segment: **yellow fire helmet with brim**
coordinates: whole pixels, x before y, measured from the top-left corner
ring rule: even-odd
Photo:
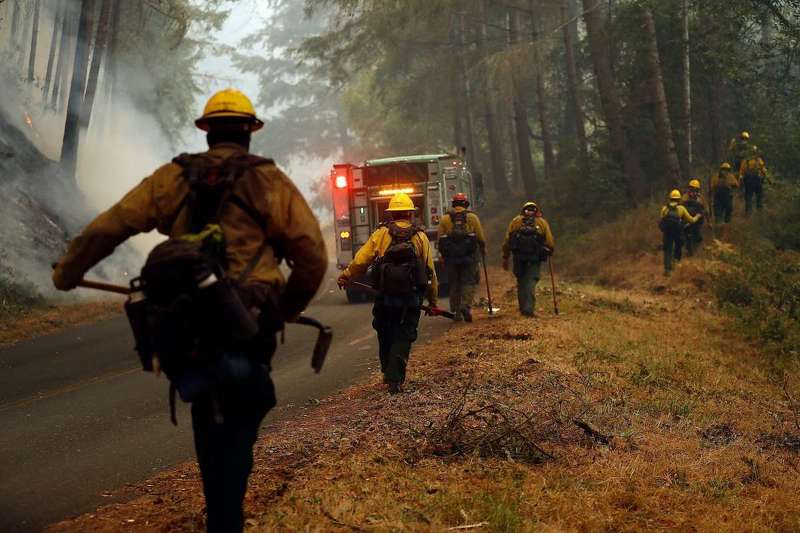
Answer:
[[[398,193],[393,195],[386,210],[388,212],[403,212],[416,211],[416,208],[412,200],[408,194],[404,193]]]
[[[693,179],[689,181],[689,187],[693,189],[699,189],[701,188],[701,184],[699,180],[697,179]]]
[[[215,93],[208,101],[205,106],[202,116],[195,121],[196,126],[200,129],[206,131],[213,129],[213,123],[216,119],[229,118],[235,118],[244,119],[243,123],[249,131],[253,132],[261,129],[264,125],[263,121],[257,118],[254,107],[250,99],[243,93],[237,89],[229,88]]]
[[[726,170],[731,170],[732,168],[731,164],[727,162],[723,162],[720,166],[721,169]]]
[[[675,189],[670,192],[669,196],[670,200],[681,200],[681,192],[677,189]]]
[[[749,140],[750,138],[750,133],[747,131],[742,131],[740,134],[740,138],[743,140]]]

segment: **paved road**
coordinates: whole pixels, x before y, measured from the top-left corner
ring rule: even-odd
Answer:
[[[95,324],[78,327],[0,350],[0,532],[38,531],[47,524],[94,509],[98,505],[110,501],[103,493],[115,493],[127,484],[147,479],[158,471],[193,458],[188,406],[180,405],[177,429],[168,420],[167,382],[140,371],[126,320],[119,316]],[[316,336],[308,328],[289,326],[285,343],[275,355],[273,376],[279,396],[279,407],[268,416],[266,423],[292,414],[310,399],[324,397],[362,378],[376,363],[376,347],[369,305],[346,305],[342,295],[326,289],[307,313],[334,327],[335,340],[323,373],[315,376],[310,368],[310,354]],[[439,319],[423,319],[421,341],[447,328],[448,321]]]

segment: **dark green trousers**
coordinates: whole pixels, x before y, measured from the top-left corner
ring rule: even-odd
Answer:
[[[717,191],[714,197],[714,216],[716,224],[730,223],[733,210],[733,193],[729,190]]]
[[[273,384],[269,376],[269,362],[275,349],[274,337],[266,341],[267,346],[258,351],[258,363],[253,364],[249,377],[227,381],[220,386],[217,402],[207,397],[194,402],[191,409],[196,455],[201,473],[207,513],[207,529],[209,533],[240,533],[244,528],[243,503],[253,463],[253,449],[261,422],[276,402]]]
[[[373,308],[373,327],[376,331],[378,336],[380,365],[386,383],[404,383],[406,376],[406,370],[412,345],[417,339],[421,311],[419,306],[391,306],[377,300]]]
[[[523,258],[515,255],[513,261],[513,271],[517,280],[517,293],[519,309],[523,315],[530,316],[534,315],[536,298],[535,294],[536,286],[540,279],[541,261],[537,258]]]
[[[666,231],[662,233],[663,243],[662,241],[663,251],[664,269],[665,273],[670,273],[673,268],[673,261],[680,261],[682,257],[683,239],[683,232],[679,230],[677,231]]]
[[[744,190],[746,215],[752,214],[754,199],[756,207],[759,211],[763,209],[763,180],[760,176],[748,174],[744,176]]]

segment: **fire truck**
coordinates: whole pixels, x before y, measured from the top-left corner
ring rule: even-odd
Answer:
[[[453,196],[460,191],[474,198],[474,186],[472,176],[463,159],[457,155],[447,154],[429,154],[368,160],[361,166],[345,163],[333,165],[330,177],[332,194],[337,265],[340,270],[346,268],[358,250],[386,218],[385,211],[393,194],[403,192],[410,196],[417,207],[416,224],[424,229],[433,246],[439,279],[443,281],[440,286],[446,288],[446,281],[438,270],[438,225],[441,217],[449,207]],[[348,290],[347,297],[349,302],[364,300],[364,292]]]

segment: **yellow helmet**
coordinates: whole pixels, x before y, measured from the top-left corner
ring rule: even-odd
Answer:
[[[391,197],[388,207],[386,211],[391,212],[416,211],[413,201],[407,193],[398,193]]]
[[[720,167],[721,169],[726,170],[731,170],[732,168],[731,164],[727,162],[723,162]]]
[[[750,139],[750,135],[749,132],[745,131],[742,131],[740,134],[740,138],[743,140],[748,140]]]
[[[669,198],[672,200],[680,200],[681,198],[681,194],[679,190],[675,189],[670,192]]]
[[[533,209],[534,211],[538,211],[538,206],[535,202],[529,201],[524,204],[522,208],[522,212],[528,209]]]
[[[696,179],[693,179],[689,181],[689,187],[695,189],[700,189],[701,187],[700,181]]]
[[[210,121],[215,119],[224,117],[243,118],[248,119],[249,132],[256,131],[262,128],[264,124],[261,120],[257,118],[253,104],[247,96],[237,89],[229,88],[220,91],[214,94],[208,101],[204,109],[202,116],[195,121],[196,126],[202,130],[207,131],[211,130]]]

